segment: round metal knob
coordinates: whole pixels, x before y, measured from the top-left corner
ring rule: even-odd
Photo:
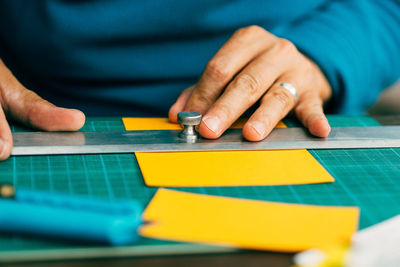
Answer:
[[[200,113],[193,111],[184,111],[178,113],[178,123],[184,125],[186,125],[195,126],[200,124],[202,116]]]
[[[178,113],[178,123],[182,125],[183,125],[184,129],[183,130],[179,135],[179,137],[186,139],[186,140],[191,142],[197,139],[198,135],[195,129],[195,126],[199,125],[203,116],[199,113],[194,111],[184,111]]]

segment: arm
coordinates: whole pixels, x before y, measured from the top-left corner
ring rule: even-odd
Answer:
[[[276,34],[292,41],[298,49],[314,61],[321,68],[331,85],[333,92],[333,96],[328,107],[330,111],[348,114],[355,114],[363,112],[367,107],[373,104],[381,90],[386,88],[395,82],[400,76],[400,0],[349,0],[345,1],[331,1],[323,7],[309,13],[308,17],[297,23],[283,27],[277,30]]]
[[[293,109],[297,116],[313,135],[324,137],[329,134],[330,128],[322,107],[327,100],[332,111],[350,114],[359,113],[374,101],[381,90],[394,82],[399,77],[400,67],[400,6],[400,0],[352,0],[340,1],[326,1],[325,5],[308,13],[304,18],[273,30],[280,38],[258,27],[252,26],[238,30],[221,48],[207,64],[201,77],[195,85],[185,90],[170,109],[169,118],[175,123],[177,112],[184,110],[194,110],[204,114],[202,122],[199,127],[200,134],[207,138],[218,138],[246,109],[255,104],[260,104],[243,127],[243,136],[250,141],[257,141],[266,137],[277,122]],[[281,86],[282,82],[289,82],[298,90],[298,101]]]

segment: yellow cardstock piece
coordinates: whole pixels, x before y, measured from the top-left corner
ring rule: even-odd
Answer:
[[[334,182],[333,178],[318,162],[307,150],[272,150],[270,151],[249,151],[185,152],[147,153],[136,153],[136,157],[144,178],[146,185],[151,186],[179,187],[212,186],[235,186],[268,185],[305,184],[329,182]]]
[[[122,118],[123,123],[127,131],[140,130],[178,130],[183,128],[178,124],[172,123],[167,119],[169,118]]]
[[[191,152],[135,153],[138,162],[147,186],[184,187],[209,186],[238,186],[304,184],[334,182],[333,178],[307,150],[275,150],[273,151],[243,151]],[[122,118],[126,130],[156,130],[181,129],[179,125],[170,123],[167,118]],[[242,118],[233,124],[232,128],[241,128],[248,119]],[[281,121],[276,128],[287,128]]]
[[[142,236],[158,239],[219,245],[249,249],[268,250],[287,252],[295,252],[313,248],[325,248],[338,243],[348,244],[352,235],[358,228],[359,209],[355,207],[344,207],[322,206],[291,204],[230,198],[196,194],[164,189],[159,189],[146,209],[142,218],[149,223],[142,226],[138,231]]]
[[[178,124],[169,122],[168,118],[134,118],[128,117],[130,118],[122,118],[126,131],[139,130],[178,130],[183,128]],[[242,128],[248,118],[239,118],[230,128]],[[284,128],[286,127],[283,122],[279,122],[276,128]]]

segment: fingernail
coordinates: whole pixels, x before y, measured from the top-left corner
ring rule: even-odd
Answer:
[[[212,116],[207,116],[203,118],[203,121],[207,128],[213,132],[217,134],[220,130],[220,119],[218,117]]]
[[[265,126],[263,123],[259,122],[253,122],[249,124],[251,125],[250,126],[261,136],[265,136],[266,131]]]

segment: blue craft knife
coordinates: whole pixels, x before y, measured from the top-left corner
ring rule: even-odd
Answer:
[[[110,202],[103,200],[94,199],[83,196],[72,196],[64,194],[22,189],[14,190],[13,186],[5,185],[0,186],[0,194],[2,197],[0,200],[0,232],[7,233],[26,234],[81,241],[84,242],[94,242],[115,245],[124,245],[132,243],[138,238],[137,229],[141,222],[142,206],[136,201],[132,200],[116,201]]]

